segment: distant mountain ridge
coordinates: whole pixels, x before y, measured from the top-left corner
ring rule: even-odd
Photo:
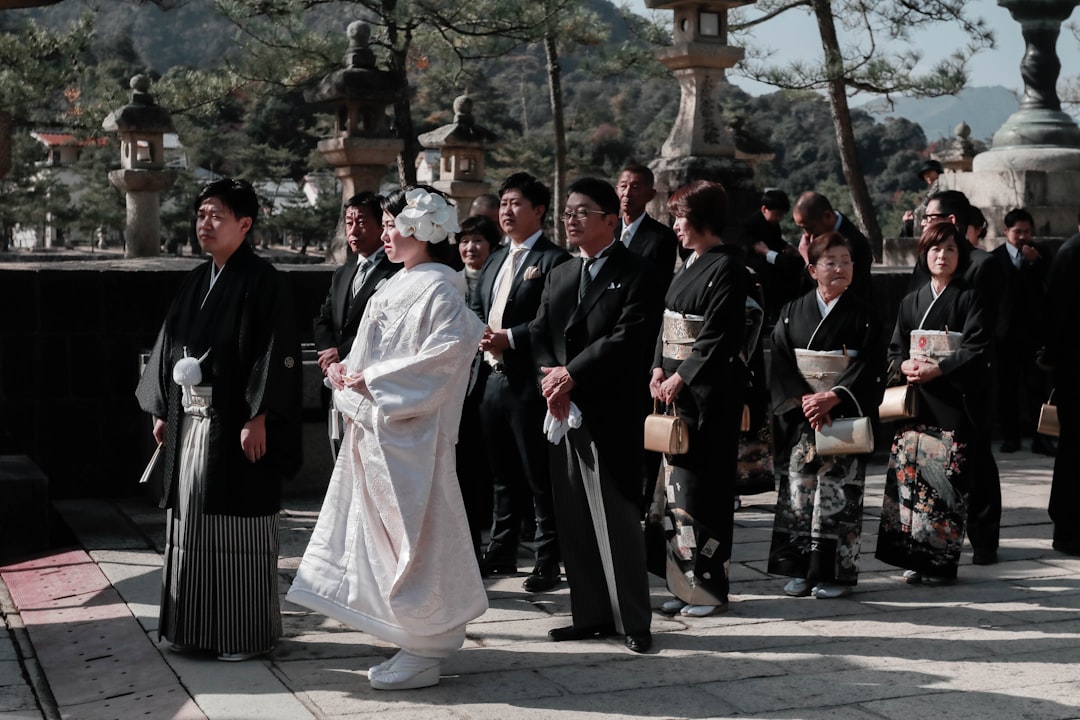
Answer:
[[[884,100],[876,98],[858,107],[880,120],[890,117],[901,117],[921,125],[928,141],[933,142],[941,138],[950,138],[954,136],[955,126],[964,121],[971,127],[972,139],[989,140],[1011,114],[1019,108],[1019,100],[1014,92],[1002,86],[964,88],[958,95],[933,98],[896,98],[890,108]]]

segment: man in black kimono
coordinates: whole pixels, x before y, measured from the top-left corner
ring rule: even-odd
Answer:
[[[153,432],[164,456],[164,507],[168,508],[163,589],[159,633],[176,650],[202,649],[218,653],[222,661],[244,660],[270,651],[281,632],[277,587],[278,514],[282,480],[295,473],[301,464],[300,409],[300,356],[291,298],[279,272],[256,255],[247,239],[260,208],[250,183],[224,179],[206,185],[196,201],[198,240],[211,260],[190,272],[170,308],[136,393],[142,409],[154,416]]]
[[[330,364],[342,361],[349,353],[367,302],[381,283],[399,270],[401,265],[388,260],[383,249],[380,196],[370,192],[364,192],[348,198],[343,209],[347,244],[356,261],[347,261],[334,271],[328,295],[313,323],[313,334],[320,368],[325,374]],[[340,445],[341,423],[336,410],[331,409],[330,434],[331,445],[335,458]]]
[[[571,594],[572,626],[554,629],[548,635],[557,642],[620,633],[629,649],[641,653],[651,648],[649,592],[639,506],[642,433],[639,386],[647,382],[648,358],[658,332],[661,306],[659,285],[650,266],[613,237],[618,214],[618,199],[612,186],[601,180],[585,178],[570,185],[564,215],[569,242],[581,250],[581,260],[559,265],[548,276],[537,316],[530,328],[534,359],[550,418],[557,426],[550,430],[552,487],[561,542],[572,550],[563,557]]]

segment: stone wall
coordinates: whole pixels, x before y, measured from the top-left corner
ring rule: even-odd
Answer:
[[[40,466],[49,479],[51,498],[126,496],[146,491],[136,484],[152,451],[149,419],[140,410],[134,398],[140,355],[150,349],[166,310],[185,273],[199,261],[164,257],[138,260],[0,264],[0,305],[4,313],[0,328],[0,454],[25,454]],[[310,401],[317,378],[308,378],[305,418],[305,465],[286,491],[315,490],[325,487],[331,468],[323,412]],[[311,341],[311,321],[326,295],[333,265],[296,266],[278,265],[293,289],[302,341]],[[890,329],[911,269],[879,267],[873,278],[882,320]],[[308,376],[318,370],[308,366]]]
[[[49,478],[52,498],[131,495],[152,450],[149,419],[140,410],[133,394],[140,371],[140,355],[151,348],[165,313],[185,273],[200,261],[191,259],[159,258],[144,260],[29,263],[0,263],[0,394],[0,454],[24,454],[33,459]],[[311,321],[326,295],[333,265],[279,265],[292,288],[301,340],[311,342]],[[321,413],[308,410],[312,423]],[[328,454],[324,438],[318,450]],[[328,474],[325,457],[319,471]]]

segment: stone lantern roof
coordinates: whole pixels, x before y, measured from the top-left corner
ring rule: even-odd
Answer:
[[[369,46],[371,27],[366,23],[357,20],[347,27],[349,46],[344,59],[344,68],[329,74],[320,79],[314,87],[305,90],[304,95],[306,101],[313,104],[334,106],[355,103],[384,107],[393,103],[399,94],[404,90],[393,73],[376,69],[375,58]],[[352,129],[373,131],[366,121]]]
[[[473,112],[473,100],[466,94],[454,99],[454,121],[427,133],[420,135],[418,139],[421,145],[428,148],[455,147],[487,147],[498,143],[499,139],[494,133],[476,124]]]
[[[176,132],[169,111],[156,104],[149,92],[150,80],[145,74],[133,76],[129,84],[132,89],[131,103],[112,112],[103,120],[103,129],[109,132],[168,133]]]
[[[971,129],[967,122],[962,122],[955,127],[954,137],[940,148],[937,152],[932,154],[933,158],[941,162],[946,170],[952,172],[971,172],[973,164],[973,160],[978,151],[974,142],[970,139]]]

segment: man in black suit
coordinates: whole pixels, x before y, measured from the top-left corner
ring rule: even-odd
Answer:
[[[743,240],[747,253],[746,265],[754,272],[762,287],[766,328],[774,325],[781,309],[786,303],[800,296],[805,285],[811,282],[805,261],[783,237],[780,224],[784,215],[792,209],[787,195],[782,190],[771,188],[763,191],[760,208],[746,222],[742,228]]]
[[[553,641],[575,640],[618,633],[624,635],[627,648],[641,653],[651,648],[649,590],[639,509],[642,432],[638,387],[648,379],[649,356],[656,341],[662,309],[661,291],[652,267],[613,238],[619,203],[613,187],[603,181],[586,177],[569,186],[564,218],[569,242],[581,250],[581,260],[560,265],[548,276],[537,317],[530,327],[535,362],[552,427],[552,484],[561,542],[570,549],[564,559],[571,596],[572,625],[548,632]]]
[[[615,236],[631,251],[649,261],[654,267],[661,286],[665,291],[673,276],[678,241],[672,229],[648,215],[646,211],[647,204],[655,198],[654,175],[648,167],[638,164],[629,164],[621,171],[616,189],[620,204],[620,216]],[[641,507],[644,515],[651,503],[661,464],[661,457],[659,453],[645,451],[642,470],[642,492]],[[653,404],[647,386],[642,387],[641,414],[642,423],[652,408]]]
[[[653,172],[647,167],[639,164],[629,164],[621,171],[616,189],[620,202],[620,217],[616,230],[616,236],[632,252],[648,260],[655,266],[662,286],[666,288],[673,275],[678,241],[672,229],[646,214],[646,206],[656,195]]]
[[[510,243],[491,254],[482,269],[476,292],[469,303],[489,327],[480,346],[491,369],[479,408],[481,428],[491,464],[494,494],[493,526],[489,543],[482,556],[480,568],[483,575],[516,573],[517,547],[523,512],[534,511],[536,520],[536,564],[522,585],[529,593],[549,590],[559,582],[560,553],[552,504],[547,452],[542,432],[544,405],[537,386],[530,347],[529,323],[535,318],[546,275],[570,256],[542,235],[542,222],[550,203],[550,191],[531,175],[521,172],[509,176],[500,187],[500,224]]]
[[[380,283],[398,271],[402,266],[388,260],[383,249],[381,220],[382,216],[381,196],[370,192],[363,192],[349,198],[345,203],[344,216],[346,239],[349,249],[357,258],[356,262],[347,261],[333,273],[330,289],[326,299],[313,323],[313,332],[319,365],[324,374],[332,363],[340,362],[350,351],[366,304]],[[333,452],[336,457],[340,444],[340,418],[335,418],[335,412],[331,407],[330,438]]]
[[[1002,452],[1010,453],[1019,450],[1024,429],[1033,435],[1039,409],[1047,394],[1045,378],[1035,364],[1035,355],[1040,346],[1039,325],[1044,309],[1044,287],[1050,264],[1047,254],[1033,243],[1034,219],[1028,211],[1020,207],[1005,214],[1006,242],[991,252],[1004,270],[1006,299],[1004,315],[1001,319],[1002,334],[997,347],[997,404],[1003,433]],[[1049,442],[1036,434],[1031,451],[1052,455],[1054,451]]]
[[[839,233],[849,241],[854,266],[854,275],[848,291],[853,293],[866,300],[871,300],[870,268],[873,262],[873,253],[868,239],[851,221],[840,213],[834,210],[829,200],[819,193],[810,191],[802,193],[797,199],[793,211],[793,221],[804,231],[798,248],[803,258],[802,263],[805,269],[806,249],[812,239],[827,232],[834,231]]]
[[[1080,376],[1077,372],[1077,360],[1080,356],[1080,333],[1076,333],[1076,319],[1080,312],[1080,232],[1066,241],[1058,251],[1049,270],[1046,287],[1045,319],[1043,323],[1044,346],[1040,355],[1040,365],[1053,373],[1054,403],[1057,407],[1060,432],[1048,510],[1054,525],[1053,546],[1056,551],[1080,557],[1080,523],[1077,519],[1076,509],[1080,503]]]

